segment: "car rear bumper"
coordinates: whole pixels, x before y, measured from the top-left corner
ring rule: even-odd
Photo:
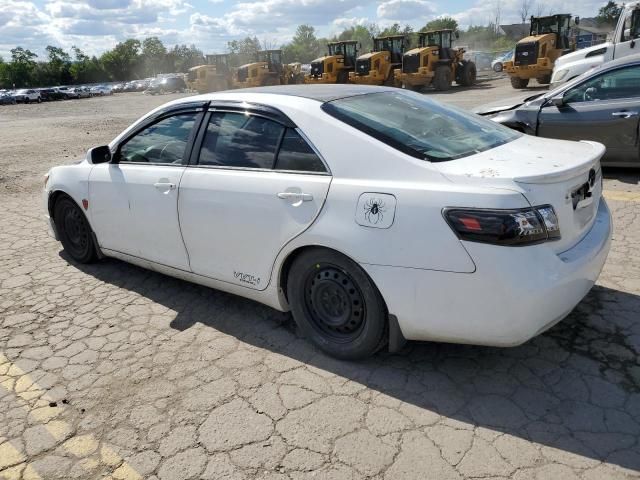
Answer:
[[[467,274],[383,266],[362,265],[379,288],[391,314],[395,315],[405,338],[413,340],[428,340],[496,346],[514,346],[523,343],[554,325],[568,315],[590,290],[601,272],[610,248],[612,228],[611,216],[603,198],[599,206],[595,223],[587,235],[571,249],[560,254],[555,253],[545,244],[526,247],[499,247],[485,244],[464,242],[477,267],[475,273]]]

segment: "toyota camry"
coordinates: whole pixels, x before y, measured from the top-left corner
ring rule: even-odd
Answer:
[[[84,263],[110,256],[172,276],[240,295],[292,314],[301,331],[325,353],[347,359],[365,358],[383,347],[395,352],[408,339],[504,346],[519,345],[565,318],[589,291],[601,271],[610,247],[611,217],[602,195],[601,144],[544,139],[525,135],[483,118],[437,103],[420,94],[392,88],[345,85],[301,85],[237,90],[179,99],[159,107],[133,124],[106,146],[92,148],[80,163],[52,168],[45,177],[44,204],[51,232],[74,261]]]

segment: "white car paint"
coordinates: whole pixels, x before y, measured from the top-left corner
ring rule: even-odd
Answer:
[[[604,265],[611,241],[611,218],[602,194],[599,160],[605,150],[600,144],[568,142],[523,136],[502,146],[456,160],[434,163],[414,158],[326,114],[318,101],[298,96],[238,91],[178,99],[167,106],[195,100],[231,100],[270,105],[287,115],[328,165],[331,174],[319,175],[222,168],[112,164],[92,165],[87,158],[79,164],[51,169],[43,196],[47,210],[52,192],[64,191],[80,205],[88,199],[87,216],[103,253],[150,269],[256,300],[282,311],[290,309],[282,291],[282,269],[288,257],[301,247],[322,246],[342,253],[360,264],[376,285],[406,339],[443,341],[503,346],[518,345],[564,318],[589,291]],[[553,203],[560,221],[562,239],[518,248],[461,241],[443,218],[443,208],[514,209]],[[574,215],[570,194],[593,169],[598,175],[589,201],[583,201]],[[378,227],[362,213],[367,200],[383,200],[385,211]],[[111,142],[112,149],[136,127],[137,122]],[[302,196],[278,196],[287,192],[308,195]]]
[[[552,89],[584,73],[609,61],[638,53],[640,38],[629,39],[629,29],[625,26],[630,24],[632,18],[637,18],[640,22],[640,1],[624,5],[611,41],[573,52],[558,58],[555,63],[550,88]]]

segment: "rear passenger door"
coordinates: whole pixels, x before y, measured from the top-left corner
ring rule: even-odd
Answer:
[[[286,243],[310,226],[319,213],[325,200],[331,180],[330,173],[318,154],[295,126],[277,116],[247,111],[222,111],[217,109],[208,115],[206,126],[200,133],[192,163],[185,171],[180,184],[178,205],[181,229],[189,257],[191,270],[198,274],[261,291],[267,287],[276,255]]]

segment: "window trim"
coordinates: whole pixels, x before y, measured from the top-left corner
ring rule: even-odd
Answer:
[[[260,171],[293,174],[333,176],[326,161],[317,149],[300,128],[295,125],[289,118],[277,110],[273,110],[284,116],[275,118],[267,111],[273,108],[267,106],[265,110],[259,109],[256,111],[248,105],[258,106],[254,104],[244,104],[244,102],[232,102],[236,105],[229,106],[217,104],[210,107],[204,116],[194,140],[193,145],[187,166],[197,168],[230,170],[245,171]],[[221,165],[200,165],[199,160],[200,154],[211,116],[215,113],[236,113],[261,117],[275,122],[281,124],[284,128],[277,145],[274,155],[274,160],[272,168],[240,167]],[[276,169],[277,160],[287,128],[290,128],[300,135],[318,157],[325,167],[326,172],[319,172]],[[286,119],[286,123],[280,120],[282,118]]]
[[[569,86],[561,92],[563,97],[569,93],[569,91],[579,88],[586,83],[603,76],[611,73],[630,68],[640,68],[640,61],[627,64],[621,65],[602,71],[597,74],[584,79],[579,83]],[[567,105],[576,105],[585,104],[589,105],[596,101],[601,102],[605,102],[627,100],[635,99],[639,97],[621,97],[621,98],[602,100],[594,100],[586,102],[567,102]]]
[[[196,135],[201,127],[203,118],[206,113],[206,103],[194,109],[194,104],[188,104],[187,107],[181,105],[182,108],[176,108],[163,110],[146,118],[133,130],[120,140],[112,151],[112,160],[108,163],[120,165],[144,165],[182,167],[186,167],[193,151]],[[146,129],[167,118],[190,113],[195,113],[195,123],[189,135],[183,156],[181,164],[167,163],[133,162],[121,162],[120,159],[121,148],[133,138]]]

